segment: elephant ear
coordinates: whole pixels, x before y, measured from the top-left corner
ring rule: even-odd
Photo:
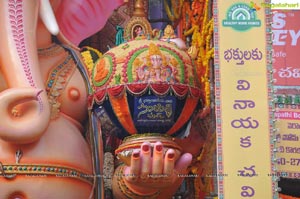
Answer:
[[[103,28],[106,22],[114,10],[124,3],[124,0],[66,0],[62,0],[60,5],[56,11],[56,16],[59,27],[61,32],[69,41],[78,46],[81,41],[85,39],[94,34]]]

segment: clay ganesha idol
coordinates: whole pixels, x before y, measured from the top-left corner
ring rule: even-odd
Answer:
[[[91,147],[86,140],[84,124],[87,120],[86,86],[81,74],[77,68],[81,61],[77,50],[66,50],[70,45],[77,46],[80,41],[101,29],[112,10],[124,2],[122,1],[113,1],[105,2],[105,6],[101,5],[105,1],[84,1],[84,6],[76,6],[83,5],[82,1],[64,1],[56,0],[50,1],[6,0],[0,2],[0,73],[0,119],[0,198],[20,198],[25,199],[48,198],[67,199],[96,197],[93,189],[95,182],[93,167]],[[92,5],[99,16],[85,16],[83,11]],[[53,43],[50,35],[56,35],[64,46]],[[79,25],[73,21],[74,16],[84,19],[86,23]],[[94,20],[86,20],[89,17]],[[70,26],[76,26],[76,30]],[[71,7],[73,3],[77,5]],[[89,12],[90,15],[96,14]]]

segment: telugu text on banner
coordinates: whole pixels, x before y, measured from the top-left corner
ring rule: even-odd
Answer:
[[[215,28],[214,32],[215,40],[215,55],[216,105],[217,143],[217,149],[218,191],[220,199],[250,198],[261,199],[271,199],[275,197],[275,191],[276,182],[274,182],[273,170],[275,165],[272,160],[274,156],[273,149],[272,134],[273,123],[271,110],[273,109],[274,104],[270,103],[271,98],[270,91],[272,86],[269,82],[271,76],[269,72],[272,68],[270,64],[271,57],[270,56],[271,47],[269,42],[270,38],[270,25],[267,26],[270,9],[261,5],[261,1],[223,1],[219,0],[214,4]]]
[[[276,137],[278,142],[277,146],[278,150],[277,156],[277,160],[279,176],[284,177],[295,178],[300,179],[300,172],[299,168],[300,164],[300,141],[299,139],[300,135],[299,131],[300,127],[300,111],[297,106],[289,105],[278,104],[276,113],[275,114],[277,121],[277,128],[280,129]]]

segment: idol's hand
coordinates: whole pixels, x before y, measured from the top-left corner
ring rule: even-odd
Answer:
[[[128,187],[135,192],[142,193],[147,193],[157,191],[162,192],[169,191],[177,185],[178,186],[184,178],[184,176],[187,172],[187,168],[190,164],[192,160],[192,155],[188,153],[181,155],[175,153],[175,150],[169,148],[164,155],[164,150],[163,146],[161,142],[156,142],[152,150],[151,146],[149,142],[144,142],[141,146],[140,150],[137,150],[132,153],[131,162],[130,166],[125,166],[123,172],[125,181]]]

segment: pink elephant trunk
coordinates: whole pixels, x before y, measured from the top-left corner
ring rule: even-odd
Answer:
[[[3,73],[8,86],[6,90],[0,93],[0,138],[6,141],[21,144],[30,143],[39,139],[43,134],[48,126],[50,119],[50,110],[46,92],[45,91],[43,79],[39,67],[36,42],[36,28],[38,16],[38,11],[39,1],[35,0],[6,0],[0,2],[0,62],[1,72]]]

